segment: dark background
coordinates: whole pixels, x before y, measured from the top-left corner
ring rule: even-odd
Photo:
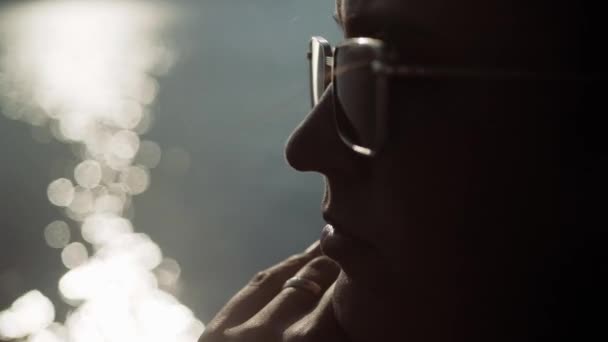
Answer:
[[[323,224],[320,214],[321,178],[315,174],[300,174],[288,168],[283,155],[283,145],[291,131],[309,110],[307,67],[305,56],[307,41],[311,35],[324,35],[335,43],[340,33],[331,17],[335,5],[329,0],[191,0],[172,2],[189,14],[179,20],[175,42],[181,49],[181,58],[169,74],[160,80],[160,94],[155,106],[156,120],[152,129],[142,138],[156,141],[164,150],[180,149],[189,153],[190,165],[187,170],[174,170],[170,154],[153,170],[151,187],[145,194],[134,199],[136,230],[149,234],[161,247],[165,255],[177,259],[182,268],[180,299],[204,321],[208,321],[221,305],[257,271],[305,248],[318,237]],[[57,282],[65,272],[59,251],[47,247],[43,235],[44,226],[65,216],[48,202],[45,190],[51,181],[65,174],[66,170],[76,159],[69,146],[55,141],[47,144],[37,143],[32,137],[32,128],[26,124],[0,117],[0,311],[28,290],[38,289],[58,303]],[[67,219],[73,234],[77,236],[77,226]]]

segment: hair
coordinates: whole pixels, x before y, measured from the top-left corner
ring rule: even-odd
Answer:
[[[604,272],[606,259],[608,221],[605,214],[607,201],[605,197],[608,192],[608,168],[607,158],[608,144],[605,137],[606,119],[604,113],[608,112],[605,101],[606,63],[608,59],[602,43],[605,39],[603,35],[603,2],[590,0],[574,1],[557,1],[539,0],[548,9],[560,2],[567,18],[564,22],[576,34],[568,52],[574,70],[597,77],[595,81],[580,82],[570,95],[575,99],[574,108],[562,109],[561,127],[564,133],[561,142],[561,171],[564,175],[563,187],[567,196],[572,196],[575,214],[570,221],[561,223],[562,238],[568,245],[553,263],[547,262],[547,275],[540,277],[539,294],[543,300],[539,302],[546,321],[537,328],[538,335],[557,340],[605,340],[608,338],[601,313],[607,305],[605,292],[608,284],[601,276]]]
[[[606,73],[606,68],[607,54],[602,43],[605,39],[603,25],[606,6],[604,2],[591,0],[535,0],[536,8],[535,14],[540,18],[549,17],[553,17],[561,28],[562,36],[556,38],[564,40],[569,39],[569,43],[563,53],[568,55],[568,60],[575,66],[577,70],[588,73]]]

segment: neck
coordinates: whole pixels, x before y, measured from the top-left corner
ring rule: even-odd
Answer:
[[[592,268],[599,267],[600,258],[594,261],[589,257],[578,256],[565,250],[563,254],[558,254],[533,262],[515,262],[511,265],[503,264],[484,265],[483,279],[465,275],[438,286],[418,286],[411,282],[403,286],[400,293],[365,294],[365,290],[360,289],[343,274],[339,277],[333,297],[334,310],[339,324],[353,342],[384,341],[462,342],[489,341],[495,342],[561,340],[569,335],[574,340],[590,331],[597,331],[601,324],[589,314],[589,306],[597,302],[599,279],[591,280],[590,277],[600,278]],[[412,292],[408,299],[399,302],[395,298],[404,297],[404,292]],[[594,290],[583,289],[592,286]]]

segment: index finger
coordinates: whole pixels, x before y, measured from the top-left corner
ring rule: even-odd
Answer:
[[[253,316],[271,301],[277,294],[281,292],[283,284],[310,261],[321,254],[318,240],[303,253],[294,255],[279,263],[267,269],[256,274],[247,285],[243,288],[224,306],[207,327],[207,329],[214,330],[224,330],[238,325],[244,322]]]

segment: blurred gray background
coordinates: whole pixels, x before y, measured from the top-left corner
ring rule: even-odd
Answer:
[[[323,224],[320,214],[322,180],[317,174],[300,174],[290,169],[284,160],[283,145],[291,131],[309,111],[307,67],[305,56],[309,36],[322,34],[335,43],[341,35],[331,17],[334,7],[333,0],[190,0],[173,2],[189,13],[179,23],[175,42],[182,50],[180,60],[169,74],[160,80],[160,94],[155,108],[156,118],[153,129],[142,138],[156,141],[165,151],[180,150],[188,152],[190,162],[182,160],[183,168],[172,167],[177,154],[166,153],[159,167],[153,170],[151,187],[145,194],[134,199],[136,229],[150,235],[161,247],[166,255],[179,261],[182,268],[180,299],[205,322],[256,272],[306,247],[318,237]],[[32,128],[25,123],[9,120],[0,114],[0,311],[26,291],[38,289],[58,303],[57,281],[65,271],[58,251],[47,247],[43,235],[43,228],[53,220],[65,219],[63,213],[48,202],[46,187],[76,160],[68,145],[57,142],[42,144],[32,139]]]

